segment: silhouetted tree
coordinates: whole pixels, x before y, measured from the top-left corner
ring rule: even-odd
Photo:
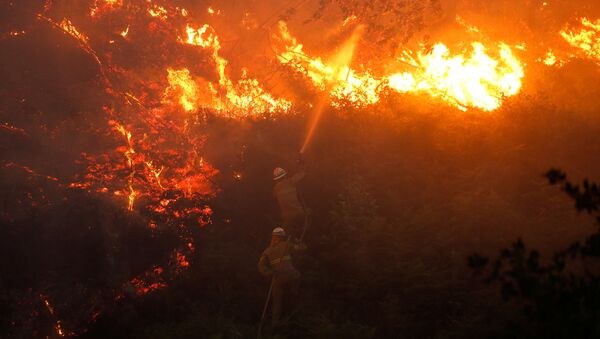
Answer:
[[[600,218],[598,211],[600,203],[600,192],[597,184],[584,180],[581,186],[576,185],[567,180],[567,175],[560,170],[552,169],[545,174],[551,185],[557,185],[574,200],[576,211],[595,215],[599,226],[594,232],[581,241],[577,241],[554,254],[549,262],[542,261],[540,253],[534,249],[528,249],[520,238],[510,247],[502,250],[497,258],[492,260],[477,254],[469,256],[469,266],[478,272],[486,274],[485,282],[499,284],[502,296],[506,300],[514,299],[520,301],[529,323],[528,329],[520,329],[518,335],[529,337],[550,337],[579,338],[598,337],[600,333],[600,272],[597,268],[597,260],[600,255]]]

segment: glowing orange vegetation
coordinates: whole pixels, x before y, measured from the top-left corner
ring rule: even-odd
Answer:
[[[134,201],[137,194],[134,188],[134,180],[136,173],[134,162],[134,157],[135,151],[132,144],[132,136],[130,132],[123,126],[115,122],[115,127],[126,139],[127,143],[127,147],[124,151],[124,154],[127,160],[130,171],[128,182],[128,210],[131,211],[133,210]]]
[[[581,25],[578,29],[574,29],[567,26],[562,30],[560,32],[561,36],[573,47],[580,49],[583,54],[590,58],[600,62],[600,18],[594,22],[584,17],[578,20]]]
[[[85,43],[87,43],[88,39],[87,37],[78,31],[71,21],[65,18],[60,24],[60,25],[65,31],[66,32],[70,34],[79,40]]]
[[[160,169],[156,169],[152,162],[153,161],[146,161],[145,163],[148,169],[155,179],[158,186],[163,190],[164,190],[164,188],[161,183],[160,175],[161,175],[164,169],[164,166],[161,166]]]
[[[119,7],[123,5],[123,0],[95,0],[90,12],[90,16],[94,17],[102,13]]]

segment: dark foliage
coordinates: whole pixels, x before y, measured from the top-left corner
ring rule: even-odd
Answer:
[[[477,254],[469,257],[469,266],[478,273],[487,272],[486,282],[499,284],[502,297],[506,300],[516,299],[522,306],[524,313],[530,321],[527,327],[520,328],[511,334],[525,337],[546,338],[583,338],[598,337],[600,333],[600,273],[597,260],[600,255],[600,217],[598,211],[600,200],[600,192],[597,184],[584,180],[581,186],[568,182],[566,173],[552,168],[545,174],[551,185],[558,185],[575,203],[575,207],[578,212],[585,212],[596,216],[599,225],[595,232],[557,252],[549,261],[542,261],[539,251],[527,248],[520,238],[510,247],[502,250],[497,258],[491,261]]]

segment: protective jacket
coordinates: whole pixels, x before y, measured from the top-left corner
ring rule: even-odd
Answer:
[[[302,243],[297,243],[287,240],[271,245],[264,251],[259,260],[258,265],[259,270],[263,275],[267,276],[275,274],[276,277],[288,279],[296,279],[300,277],[300,273],[295,268],[292,261],[292,254],[299,251],[306,249],[306,246]]]
[[[305,172],[300,172],[291,177],[282,179],[275,184],[273,191],[274,196],[278,203],[281,214],[281,218],[285,221],[294,219],[296,217],[304,215],[304,209],[298,198],[297,188],[297,183],[305,177]]]

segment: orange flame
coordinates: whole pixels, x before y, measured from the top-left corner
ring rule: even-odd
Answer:
[[[168,19],[168,12],[164,7],[157,5],[152,5],[149,9],[148,7],[148,12],[152,17],[156,17],[162,20],[164,20]]]
[[[521,87],[521,80],[524,75],[523,67],[508,45],[502,43],[498,45],[499,57],[495,59],[487,53],[486,49],[479,41],[471,44],[473,52],[451,56],[448,48],[443,43],[437,43],[433,48],[430,53],[418,52],[415,59],[407,51],[401,60],[416,67],[414,71],[394,74],[388,77],[389,87],[399,92],[426,92],[433,96],[438,96],[464,110],[470,107],[478,108],[487,111],[495,110],[501,106],[503,98],[517,94]]]
[[[71,21],[65,18],[64,18],[60,24],[60,26],[63,30],[79,40],[84,43],[87,43],[88,39],[86,36],[79,32],[77,28],[75,27]]]
[[[272,113],[277,112],[287,112],[291,107],[291,102],[283,99],[276,99],[263,89],[258,80],[249,78],[248,79],[247,72],[243,70],[241,79],[234,83],[228,76],[226,72],[226,68],[228,64],[227,60],[220,55],[221,44],[218,37],[210,25],[204,25],[197,29],[187,24],[185,38],[179,38],[180,42],[191,45],[198,46],[212,50],[212,56],[216,66],[216,71],[219,79],[218,84],[209,84],[207,90],[212,97],[212,102],[211,107],[221,112],[228,112],[237,115],[244,115],[268,112]]]
[[[125,136],[128,146],[124,153],[124,154],[127,159],[130,170],[130,173],[128,179],[128,188],[129,192],[128,197],[128,210],[132,212],[136,194],[134,187],[134,180],[136,173],[133,156],[135,153],[132,143],[132,136],[130,132],[125,129],[125,127],[117,123],[115,127],[119,132]]]
[[[490,111],[499,108],[504,97],[515,95],[520,89],[524,71],[521,62],[516,58],[508,45],[499,43],[496,59],[489,54],[483,44],[476,42],[471,44],[472,52],[451,56],[449,49],[442,43],[436,43],[430,52],[420,51],[416,53],[407,52],[398,60],[415,68],[411,71],[386,75],[376,78],[367,72],[359,73],[345,64],[325,62],[320,58],[309,57],[303,50],[303,46],[290,33],[285,23],[279,22],[280,35],[276,37],[284,46],[283,51],[277,54],[279,61],[308,76],[316,86],[322,90],[328,90],[334,101],[332,106],[338,106],[335,100],[346,99],[355,106],[371,105],[378,102],[383,89],[387,88],[400,92],[426,92],[433,96],[440,97],[464,111],[469,107]]]
[[[581,26],[579,29],[574,31],[567,26],[562,30],[560,32],[561,36],[572,46],[581,50],[583,54],[590,58],[600,62],[600,18],[594,22],[584,17],[579,20]]]
[[[175,70],[168,68],[168,81],[170,86],[165,90],[164,99],[176,93],[179,94],[179,102],[186,112],[192,112],[197,110],[198,92],[199,90],[197,85],[191,77],[188,69]]]

